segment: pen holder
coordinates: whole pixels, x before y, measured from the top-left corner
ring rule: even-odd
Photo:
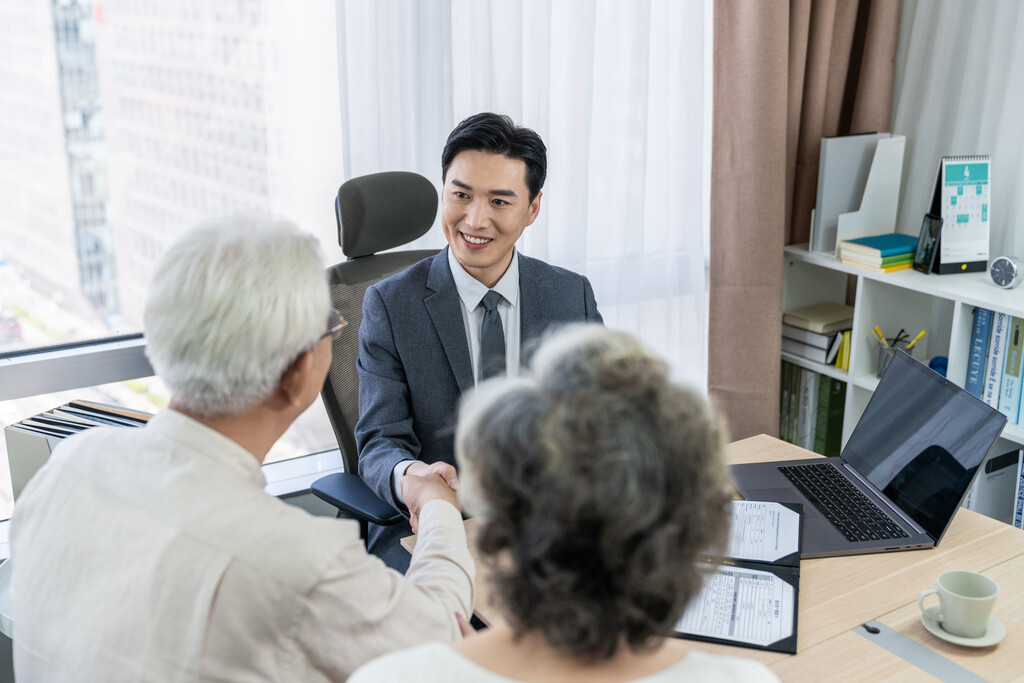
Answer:
[[[908,340],[897,341],[887,338],[888,346],[882,344],[877,341],[878,352],[878,356],[876,374],[880,379],[892,358],[894,349],[900,349],[912,356],[913,349],[907,350]]]

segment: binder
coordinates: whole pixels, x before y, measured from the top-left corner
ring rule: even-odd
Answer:
[[[966,272],[982,272],[986,270],[989,255],[990,203],[990,157],[986,155],[948,156],[941,159],[937,172],[929,214],[940,215],[943,220],[932,272],[943,274]]]
[[[840,214],[856,211],[860,207],[879,140],[891,137],[889,133],[870,133],[864,134],[822,138],[819,159],[819,169],[815,209],[812,215],[812,224],[810,234],[810,251],[836,252],[838,220]]]
[[[63,436],[48,434],[21,427],[17,424],[5,427],[4,432],[7,447],[13,497],[16,501],[31,476],[47,461],[53,449],[62,440]]]
[[[95,426],[138,427],[145,425],[151,415],[147,413],[89,401],[72,401],[49,411],[27,418],[4,428],[4,436],[7,446],[9,467],[11,475],[13,496],[16,500],[29,480],[48,460],[53,450],[63,439]]]
[[[890,233],[895,232],[902,170],[906,140],[906,136],[899,135],[878,140],[870,171],[864,187],[863,195],[858,210],[840,214],[837,221],[836,241],[840,242],[881,233]]]
[[[700,592],[692,601],[675,627],[675,636],[687,639],[794,654],[797,648],[797,628],[802,516],[802,504],[733,500],[732,505],[732,521],[727,557],[719,559],[717,570],[707,575]]]

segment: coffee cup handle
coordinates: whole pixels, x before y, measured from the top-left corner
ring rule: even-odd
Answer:
[[[922,613],[928,612],[927,611],[924,605],[924,601],[927,596],[938,593],[938,590],[935,588],[930,588],[922,591],[919,596],[918,603],[919,608]],[[937,620],[941,622],[941,616]]]

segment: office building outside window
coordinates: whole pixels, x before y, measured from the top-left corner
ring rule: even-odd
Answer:
[[[334,3],[295,4],[285,0],[108,0],[8,0],[0,5],[0,206],[0,354],[141,331],[145,292],[155,260],[181,232],[209,217],[241,213],[269,213],[289,219],[320,237],[328,265],[340,261],[332,202],[342,177]],[[335,447],[333,434],[319,401],[270,457],[279,458]],[[80,395],[156,412],[168,399],[160,382],[141,379],[116,388],[80,388]],[[0,402],[0,416],[5,425],[28,416],[67,396],[25,397]],[[5,445],[0,442],[0,470],[6,471]]]

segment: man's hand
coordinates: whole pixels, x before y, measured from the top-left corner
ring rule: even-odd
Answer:
[[[407,468],[405,473],[423,475],[430,473],[435,473],[441,476],[453,491],[458,491],[459,485],[456,469],[452,465],[442,462],[437,462],[429,465],[420,461],[416,461]],[[403,485],[403,497],[404,495],[404,483]]]
[[[462,638],[466,638],[476,633],[477,632],[461,613],[457,613],[455,614]]]
[[[410,513],[410,524],[414,533],[418,533],[418,513],[427,502],[438,499],[447,501],[461,511],[456,494],[459,484],[455,468],[449,464],[441,462],[428,465],[419,461],[408,468],[401,480],[402,494]]]

